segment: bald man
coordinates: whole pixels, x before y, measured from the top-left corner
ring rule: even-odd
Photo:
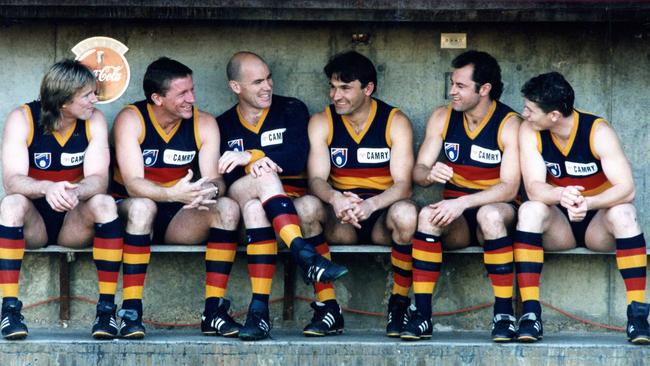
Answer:
[[[230,60],[227,67],[229,86],[238,99],[238,103],[217,118],[222,134],[222,156],[219,161],[219,170],[224,176],[229,187],[228,195],[239,203],[246,229],[248,264],[253,295],[246,321],[239,334],[242,340],[259,340],[268,337],[270,328],[268,305],[277,254],[276,235],[289,246],[296,260],[305,273],[308,282],[315,282],[315,291],[319,301],[312,304],[315,314],[313,321],[304,330],[304,335],[315,336],[340,333],[343,328],[343,319],[330,282],[345,274],[347,270],[330,262],[329,249],[321,236],[310,237],[311,227],[323,210],[319,200],[306,194],[306,176],[305,172],[308,150],[307,128],[309,113],[305,104],[297,99],[273,95],[273,82],[268,65],[260,56],[250,52],[237,52]]]

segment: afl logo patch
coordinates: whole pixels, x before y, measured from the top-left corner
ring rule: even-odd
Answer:
[[[445,142],[444,145],[444,151],[446,156],[449,161],[454,162],[458,159],[459,155],[459,145],[460,144],[456,143]]]
[[[548,173],[552,175],[554,177],[559,178],[561,174],[561,168],[559,164],[550,162],[545,162]]]
[[[347,161],[348,153],[348,149],[346,148],[332,148],[330,149],[331,155],[331,160],[334,165],[339,168],[340,168],[346,165]]]
[[[142,151],[144,152],[142,153],[144,166],[149,167],[153,166],[156,163],[158,155],[159,150],[155,149],[147,149]]]
[[[116,40],[108,37],[92,37],[82,41],[72,48],[72,52],[76,55],[76,59],[89,68],[95,74],[97,85],[97,92],[98,104],[102,104],[109,103],[117,99],[124,93],[128,86],[130,79],[130,69],[124,54],[128,51],[128,47]]]
[[[37,168],[42,169],[48,169],[51,165],[52,160],[51,157],[51,153],[47,152],[49,153],[34,153],[34,163]]]
[[[244,146],[243,139],[238,139],[234,140],[229,140],[227,143],[228,147],[231,151],[235,151],[240,152],[244,151]]]

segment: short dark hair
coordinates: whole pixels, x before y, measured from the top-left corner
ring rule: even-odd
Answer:
[[[95,76],[87,67],[76,60],[68,59],[64,59],[51,66],[43,78],[40,88],[41,116],[39,122],[47,132],[52,132],[57,129],[60,122],[61,114],[61,109],[63,105],[71,101],[80,90],[89,85],[95,85],[96,81]]]
[[[377,73],[374,65],[370,59],[355,51],[347,51],[342,53],[337,54],[330,58],[324,69],[325,74],[331,79],[333,75],[337,79],[347,83],[357,80],[361,83],[361,87],[364,88],[371,82],[375,85],[373,92],[377,90]]]
[[[454,58],[452,62],[452,67],[458,69],[472,64],[474,68],[473,70],[472,79],[476,84],[476,92],[478,93],[480,87],[487,83],[491,84],[491,89],[489,95],[491,100],[499,100],[500,97],[503,91],[503,84],[501,78],[501,69],[496,59],[488,53],[474,50],[470,50],[463,53]]]
[[[563,116],[568,117],[573,112],[574,98],[575,100],[574,90],[562,74],[555,72],[551,72],[543,74],[537,75],[526,82],[521,90],[524,97],[530,101],[536,103],[546,114],[557,109]]]
[[[173,79],[182,78],[192,75],[192,71],[190,68],[183,64],[167,57],[161,57],[150,64],[147,68],[144,76],[143,87],[146,99],[148,103],[153,103],[151,98],[152,94],[156,93],[164,96],[169,89],[170,84]]]

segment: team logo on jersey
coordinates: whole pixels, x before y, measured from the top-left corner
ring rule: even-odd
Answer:
[[[568,175],[577,176],[586,176],[594,174],[598,172],[598,167],[595,162],[585,163],[580,163],[565,161],[565,165],[566,171]]]
[[[79,165],[83,163],[84,159],[85,152],[81,152],[79,153],[63,153],[62,152],[60,161],[62,166],[68,167],[73,166]]]
[[[36,166],[40,169],[46,169],[50,167],[52,159],[51,158],[51,153],[47,152],[48,153],[34,153],[34,162]]]
[[[171,149],[166,149],[163,154],[163,163],[171,165],[185,165],[191,163],[196,155],[196,151],[183,151]]]
[[[359,148],[357,151],[357,161],[360,163],[379,163],[388,162],[390,159],[390,148]]]
[[[286,130],[286,128],[282,128],[280,129],[276,129],[268,131],[262,133],[261,138],[261,145],[262,147],[266,146],[282,144],[283,142],[283,134]]]
[[[238,139],[234,140],[230,140],[227,142],[228,148],[232,151],[236,151],[240,152],[244,151],[244,146],[243,139]]]
[[[347,161],[348,153],[348,149],[346,148],[332,148],[330,149],[331,155],[331,160],[334,165],[339,168],[340,168],[346,165]]]
[[[559,178],[561,174],[561,169],[559,164],[550,162],[545,162],[548,173],[557,178]]]
[[[458,159],[459,155],[459,145],[460,144],[456,143],[445,142],[444,145],[444,151],[446,156],[449,161],[454,162]]]
[[[470,151],[470,158],[475,161],[488,164],[497,164],[501,162],[501,154],[500,150],[492,150],[481,147],[477,145],[472,145]]]
[[[144,166],[149,167],[153,166],[156,163],[159,151],[160,150],[154,149],[145,149],[142,154],[143,158]]]
[[[102,104],[111,102],[119,98],[127,89],[130,79],[130,70],[129,65],[124,55],[128,51],[128,47],[116,40],[108,37],[91,37],[80,42],[72,48],[72,52],[77,56],[76,59],[86,66],[93,72],[96,77],[97,83],[97,92],[98,104]]]

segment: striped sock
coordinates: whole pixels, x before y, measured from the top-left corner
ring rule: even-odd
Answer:
[[[252,295],[253,300],[258,300],[268,305],[269,298],[272,287],[272,282],[276,267],[277,253],[277,243],[275,233],[271,227],[262,227],[264,228],[246,229],[247,247],[248,270],[251,281]]]
[[[512,303],[514,271],[513,258],[513,243],[510,237],[506,236],[498,239],[484,241],[484,263],[491,281],[495,297],[494,314],[503,314],[514,315]]]
[[[205,263],[206,267],[205,310],[205,314],[215,311],[219,304],[219,298],[225,297],[227,286],[233,263],[235,259],[237,246],[237,232],[215,228],[210,228],[206,246]]]
[[[139,314],[142,314],[142,297],[147,268],[150,258],[150,234],[140,235],[133,235],[125,232],[124,238],[123,261],[123,303],[122,308],[137,310]]]
[[[117,218],[110,222],[102,224],[95,223],[95,236],[93,242],[93,259],[97,268],[99,291],[99,301],[114,303],[123,252],[123,226],[120,220]]]
[[[442,251],[440,239],[438,236],[423,233],[418,231],[413,238],[412,262],[413,282],[413,289],[417,310],[426,318],[430,318],[432,313],[432,295],[440,273],[442,261]]]
[[[23,258],[25,245],[22,226],[18,227],[9,227],[0,225],[0,288],[2,289],[3,301],[10,300],[16,300],[18,296],[19,286],[20,271]]]
[[[317,282],[313,284],[314,289],[314,293],[316,297],[317,301],[325,303],[327,301],[334,300],[335,302],[336,298],[334,287],[332,282],[328,283]],[[305,238],[306,242],[312,245],[317,252],[324,257],[329,260],[331,260],[331,256],[330,252],[329,247],[322,233],[310,238]]]
[[[307,245],[302,236],[300,225],[300,221],[292,201],[288,196],[281,194],[272,197],[263,202],[263,206],[269,221],[272,222],[273,228],[282,241],[289,247],[294,255],[297,255],[303,247]]]
[[[642,233],[636,236],[628,238],[616,238],[616,254],[617,266],[624,280],[626,289],[627,305],[634,301],[645,303],[646,274],[647,260],[645,239]]]
[[[517,279],[523,305],[523,312],[526,313],[532,312],[539,316],[541,315],[541,306],[539,302],[539,296],[540,276],[544,260],[544,253],[542,245],[542,234],[536,233],[525,232],[517,230],[515,234],[514,245],[514,252],[515,266],[517,274]]]
[[[412,283],[412,243],[402,245],[392,242],[391,261],[393,272],[394,285],[393,285],[392,294],[396,294],[407,297]]]

